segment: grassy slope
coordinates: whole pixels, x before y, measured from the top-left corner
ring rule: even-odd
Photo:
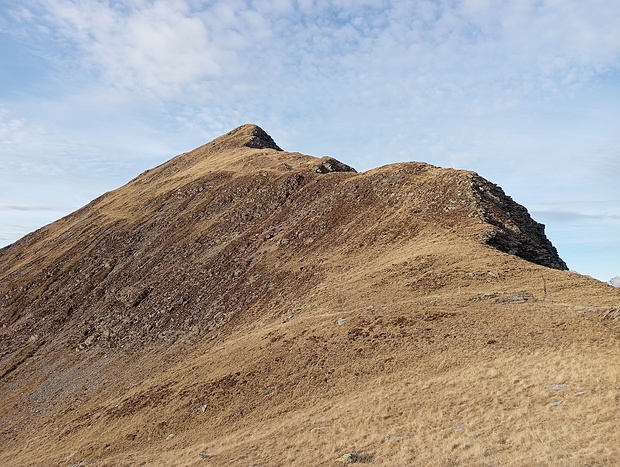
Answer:
[[[250,252],[260,269],[249,269],[240,276],[245,295],[264,280],[269,292],[210,332],[189,332],[173,343],[151,341],[134,351],[96,345],[77,350],[70,330],[24,339],[19,351],[2,358],[5,375],[0,386],[0,465],[71,465],[83,461],[97,465],[232,465],[335,465],[335,458],[352,451],[374,465],[532,465],[609,465],[620,456],[615,427],[619,418],[618,323],[620,291],[584,276],[538,266],[486,247],[477,240],[486,227],[467,216],[470,202],[467,198],[452,217],[419,207],[415,201],[430,194],[438,177],[462,196],[469,180],[461,173],[399,164],[360,175],[335,173],[317,176],[297,193],[297,210],[270,218],[280,229]],[[84,237],[123,219],[138,223],[153,216],[148,203],[160,194],[164,201],[196,179],[196,173],[236,170],[235,180],[249,171],[287,177],[286,164],[311,170],[317,160],[296,154],[228,148],[221,158],[218,145],[208,145],[149,172],[68,219],[51,225],[4,254],[3,274],[34,280],[40,269],[63,255],[61,244],[75,252],[91,248]],[[183,224],[178,236],[195,240],[210,226],[208,220]],[[231,236],[233,242],[256,235],[251,227],[247,236]],[[191,213],[193,200],[178,201]],[[418,178],[408,186],[402,182],[413,173]],[[6,326],[2,335],[10,336],[12,326]],[[241,200],[234,207],[245,214]],[[426,185],[429,193],[413,192]]]

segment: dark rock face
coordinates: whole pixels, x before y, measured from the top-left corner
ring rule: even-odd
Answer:
[[[253,126],[250,136],[248,140],[245,144],[247,147],[263,149],[268,148],[277,150],[282,152],[282,150],[275,142],[270,135],[266,133],[263,129],[257,126]]]
[[[244,140],[239,142],[239,145],[256,149],[273,149],[279,151],[283,151],[275,142],[271,136],[258,126],[253,124],[247,124],[239,127],[226,134],[221,138],[228,138],[232,140]]]
[[[356,170],[349,166],[333,158],[329,157],[323,157],[320,162],[314,169],[318,173],[323,174],[333,172],[356,172]]]
[[[485,240],[487,244],[503,252],[514,255],[539,265],[561,270],[568,270],[568,265],[560,258],[556,249],[545,235],[544,226],[532,219],[526,208],[512,200],[500,187],[485,180],[481,177],[475,176],[472,181],[472,192],[479,205],[479,213],[482,220],[496,227]]]
[[[261,128],[254,124],[246,124],[232,130],[229,132],[211,141],[189,153],[195,153],[196,151],[205,150],[211,153],[223,153],[230,150],[238,150],[243,148],[262,149],[271,149],[277,151],[283,151],[275,142],[272,137]],[[177,157],[165,164],[171,164]]]

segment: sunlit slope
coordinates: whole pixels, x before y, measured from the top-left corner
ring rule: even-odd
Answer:
[[[246,124],[196,150],[177,156],[60,220],[0,250],[0,416],[3,465],[99,463],[103,465],[199,465],[207,460],[216,465],[331,465],[343,454],[354,453],[360,461],[383,465],[474,463],[561,463],[607,462],[617,454],[612,426],[617,419],[619,290],[569,271],[545,235],[543,227],[496,186],[472,172],[444,169],[421,163],[395,164],[360,173],[330,157],[319,158],[282,151],[261,128]],[[587,424],[587,434],[577,435],[576,423]]]

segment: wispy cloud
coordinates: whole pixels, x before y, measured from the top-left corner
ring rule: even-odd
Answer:
[[[494,138],[485,126],[502,119],[528,118],[546,111],[544,104],[558,95],[568,98],[604,73],[620,68],[620,37],[616,32],[620,17],[620,4],[598,0],[493,2],[488,0],[436,1],[378,0],[374,1],[298,0],[234,0],[203,2],[191,0],[111,2],[104,0],[69,2],[58,0],[32,0],[6,10],[12,21],[3,28],[18,35],[58,66],[59,78],[71,81],[64,91],[73,108],[104,108],[92,96],[117,97],[117,108],[129,108],[125,121],[134,117],[136,104],[147,107],[171,127],[176,125],[213,136],[247,120],[271,125],[270,129],[308,145],[308,150],[326,151],[317,138],[303,142],[306,134],[331,131],[342,136],[342,150],[355,138],[374,152],[400,154],[407,138],[416,138],[415,156],[425,152],[439,163],[463,165],[481,156],[474,138],[484,141]],[[514,139],[522,140],[530,129],[525,126],[514,131]],[[363,161],[373,158],[355,148],[352,152]],[[123,116],[120,112],[107,120],[107,125]]]
[[[586,213],[575,211],[532,211],[532,216],[557,222],[576,223],[583,221],[589,222],[606,221],[610,221],[615,222],[620,221],[620,214],[611,213],[607,214],[603,213]]]
[[[14,117],[9,114],[8,110],[0,107],[0,145],[7,147],[11,147],[22,144],[27,140],[28,134],[25,128],[25,123],[23,119]]]
[[[620,212],[606,209],[610,205],[591,203],[585,203],[585,211],[553,210],[533,211],[532,216],[537,220],[546,224],[546,233],[558,250],[561,256],[573,270],[596,277],[600,280],[606,281],[619,274],[620,254],[619,242],[617,233],[620,226]]]
[[[27,223],[24,225],[13,224],[4,222],[0,222],[0,248],[10,244],[32,231],[32,226]]]
[[[56,207],[43,205],[25,204],[16,204],[0,203],[0,211],[60,211]]]
[[[98,74],[109,85],[116,88],[147,91],[163,98],[173,98],[186,91],[186,87],[194,88],[198,82],[219,76],[223,65],[233,62],[233,52],[239,45],[232,41],[224,45],[212,37],[204,20],[196,16],[188,1],[145,1],[127,2],[123,4],[104,1],[80,2],[69,2],[57,0],[31,1],[28,7],[15,10],[14,17],[26,25],[30,25],[58,44],[50,58],[71,67],[77,65],[82,69]],[[208,10],[214,21],[226,19],[221,8],[213,8]]]
[[[165,98],[187,97],[199,90],[207,92],[202,97],[214,97],[207,91],[219,78],[232,79],[242,92],[241,77],[254,76],[262,87],[280,73],[299,78],[291,87],[330,80],[334,84],[362,91],[356,96],[349,92],[347,99],[365,100],[377,95],[376,86],[385,87],[382,97],[395,99],[404,95],[422,102],[474,93],[483,97],[491,87],[508,104],[522,93],[537,90],[567,91],[618,64],[620,41],[617,31],[620,7],[613,2],[546,1],[492,2],[483,0],[454,2],[442,1],[276,1],[254,2],[248,0],[201,2],[176,0],[112,3],[105,1],[75,2],[40,0],[15,8],[13,15],[21,24],[35,26],[39,32],[58,43],[58,57],[101,74],[109,85],[125,88],[147,90]]]

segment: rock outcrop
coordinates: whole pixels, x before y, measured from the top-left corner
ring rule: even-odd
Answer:
[[[488,245],[492,246],[505,253],[512,254],[531,262],[560,270],[568,270],[568,265],[560,258],[556,249],[545,235],[544,225],[533,220],[526,209],[504,193],[500,187],[476,176],[472,180],[472,191],[479,204],[479,213],[482,220],[497,228],[490,231],[485,241]]]

